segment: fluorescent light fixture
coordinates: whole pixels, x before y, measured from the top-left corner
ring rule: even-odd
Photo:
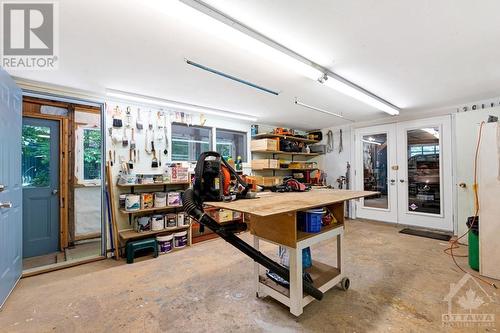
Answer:
[[[372,140],[368,140],[362,139],[361,141],[369,144],[380,145],[382,144],[379,142],[374,141]]]
[[[439,139],[440,135],[439,136],[439,131],[434,128],[422,128],[422,130],[432,135],[436,138]]]
[[[322,83],[329,87],[342,93],[358,100],[374,107],[391,115],[399,115],[399,109],[393,105],[372,94],[371,93],[340,77],[336,77],[329,74]]]
[[[207,107],[192,104],[169,100],[125,92],[117,90],[107,90],[106,94],[107,96],[121,100],[131,101],[151,105],[168,108],[168,107],[184,111],[189,111],[198,113],[209,114],[223,117],[243,120],[252,122],[256,122],[257,118],[249,115]]]
[[[265,36],[215,8],[199,0],[178,0],[187,8],[181,8],[177,5],[175,9],[179,16],[193,24],[197,25],[201,31],[207,31],[228,42],[276,63],[313,80],[317,80],[325,74],[322,68],[306,58]]]
[[[346,118],[345,119],[343,115],[327,111],[323,109],[312,106],[301,102],[296,99],[295,100],[295,104],[306,108],[311,109],[316,111],[334,116],[340,118],[351,121],[353,122],[353,121]]]

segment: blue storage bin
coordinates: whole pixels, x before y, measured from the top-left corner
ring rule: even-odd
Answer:
[[[309,247],[302,249],[302,262],[303,270],[312,266],[312,257],[310,247]]]
[[[298,212],[297,216],[298,220],[298,227],[300,231],[311,233],[317,233],[321,231],[322,223],[322,218],[324,214],[324,209],[312,209],[304,212]]]

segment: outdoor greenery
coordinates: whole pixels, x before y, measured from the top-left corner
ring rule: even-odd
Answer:
[[[96,129],[84,129],[84,143],[83,147],[84,167],[84,180],[95,180],[101,178],[101,151],[102,139],[100,130]]]
[[[49,186],[50,182],[50,127],[23,125],[22,146],[22,174],[23,186],[33,186],[40,187]]]

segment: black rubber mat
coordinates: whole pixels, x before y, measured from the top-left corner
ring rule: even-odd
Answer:
[[[400,233],[411,235],[428,238],[445,241],[449,241],[451,238],[451,236],[446,234],[435,232],[423,230],[407,228],[400,230]]]

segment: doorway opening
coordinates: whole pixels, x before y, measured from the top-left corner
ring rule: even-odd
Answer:
[[[23,275],[29,275],[41,269],[45,270],[104,256],[104,247],[102,216],[102,189],[101,185],[103,144],[101,130],[101,107],[36,97],[23,96],[22,152],[23,224]]]

